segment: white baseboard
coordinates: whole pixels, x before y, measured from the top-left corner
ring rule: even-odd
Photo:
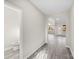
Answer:
[[[72,54],[73,57],[74,55],[74,51],[71,51],[73,50],[69,47],[71,46],[66,45],[67,48],[69,48]]]
[[[29,57],[35,52],[42,46],[47,42],[43,41],[40,45],[39,43],[39,46],[38,46],[30,53],[25,57],[23,58],[26,59]]]

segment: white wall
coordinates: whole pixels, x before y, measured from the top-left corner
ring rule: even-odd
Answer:
[[[29,5],[25,7],[27,8],[23,11],[25,11],[24,16],[24,23],[23,21],[24,25],[24,29],[23,27],[24,31],[23,29],[24,33],[23,31],[24,35],[23,34],[24,38],[23,36],[24,40],[23,39],[24,44],[23,47],[24,45],[24,55],[28,55],[28,57],[30,53],[31,54],[33,52],[43,44],[45,40],[45,20],[44,16],[31,5],[29,3],[25,3]],[[27,11],[26,12],[26,10],[27,10]]]
[[[71,37],[70,44],[71,51],[74,57],[74,7],[71,7],[73,8],[69,11],[71,11],[70,14],[70,23],[71,21],[70,25],[71,23],[70,28],[71,30],[70,33],[71,31],[70,35],[71,35],[70,39]]]
[[[24,0],[20,1],[22,0],[17,0],[15,1],[10,2],[14,4],[15,4],[20,7],[23,11],[22,17],[24,18],[22,18],[23,22],[23,29],[22,27],[23,31],[23,37],[22,41],[23,43],[22,42],[23,48],[24,59],[29,56],[35,51],[42,45],[45,43],[45,18],[43,14],[41,13],[33,6],[26,0],[22,1]]]

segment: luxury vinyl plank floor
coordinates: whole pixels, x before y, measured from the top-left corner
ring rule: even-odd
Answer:
[[[51,58],[47,58],[48,54],[48,45],[46,44],[40,48],[32,55],[27,59],[73,59],[73,57],[72,56],[69,48],[64,49],[61,54],[58,55],[53,53],[48,55],[51,55]]]

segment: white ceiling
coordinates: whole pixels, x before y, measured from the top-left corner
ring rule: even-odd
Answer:
[[[72,5],[73,4],[73,0],[30,0],[33,4],[43,12],[48,15],[50,15],[63,12],[67,11]]]

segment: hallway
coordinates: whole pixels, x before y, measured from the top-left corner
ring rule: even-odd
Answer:
[[[66,44],[66,38],[62,36],[61,37],[57,36],[55,39],[55,36],[52,34],[48,34],[48,43],[46,43],[40,48],[32,55],[27,59],[73,59],[70,49],[71,48],[69,48],[65,46]],[[57,40],[57,41],[56,42],[56,40]]]
[[[15,0],[17,1],[11,0],[6,0],[5,3],[4,7],[5,9],[5,25],[4,23],[5,31],[4,29],[5,33],[4,32],[5,36],[5,45],[4,43],[5,47],[4,51],[5,53],[5,59],[73,59],[72,57],[74,54],[74,48],[73,43],[74,45],[73,41],[74,43],[73,34],[73,23],[74,19],[73,12],[73,0],[59,0],[61,1],[57,0],[33,0],[35,1],[29,0]]]

